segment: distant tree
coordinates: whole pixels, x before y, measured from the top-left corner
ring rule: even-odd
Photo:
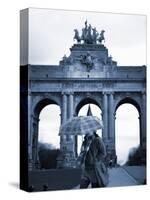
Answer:
[[[135,148],[131,148],[129,153],[128,160],[125,165],[133,165],[131,166],[136,165],[146,165],[146,151],[142,150],[141,147],[133,147]]]
[[[55,169],[57,166],[57,158],[60,153],[60,149],[56,149],[53,145],[46,143],[41,143],[41,141],[38,145],[39,151],[38,150],[39,158],[42,170],[43,169]]]

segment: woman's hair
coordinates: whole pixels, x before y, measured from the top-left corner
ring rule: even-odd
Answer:
[[[95,137],[99,137],[97,133],[94,131],[93,133]]]
[[[99,136],[94,130],[93,134],[95,137],[99,137]],[[88,138],[86,134],[84,137],[84,139],[87,139]]]

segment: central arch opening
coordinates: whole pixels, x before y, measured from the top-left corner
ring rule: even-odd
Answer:
[[[98,117],[101,121],[102,117],[102,112],[100,107],[98,103],[94,100],[90,98],[85,98],[87,99],[82,100],[77,107],[76,112],[77,116],[83,116],[92,115]],[[77,154],[79,155],[81,148],[82,143],[84,138],[84,134],[83,136],[77,136]],[[98,130],[97,133],[101,138],[102,135],[102,130]]]
[[[139,113],[135,105],[131,104],[132,103],[127,103],[124,101],[119,104],[117,109],[116,112],[116,145],[117,163],[120,165],[128,164],[127,163],[129,155],[130,154],[136,149],[139,147],[140,143],[140,128],[139,117]]]

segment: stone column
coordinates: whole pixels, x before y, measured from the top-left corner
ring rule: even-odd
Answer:
[[[71,119],[73,116],[73,93],[70,92],[68,95],[69,100],[68,103],[68,119]],[[72,140],[74,137],[70,135],[68,135],[68,140]]]
[[[68,135],[65,135],[61,136],[61,143],[60,141],[62,153],[63,156],[60,155],[57,160],[57,166],[58,168],[73,167],[75,166],[75,145],[74,136]],[[73,104],[74,106],[73,97],[73,93],[69,92],[70,93],[62,93],[62,121],[61,119],[62,124],[66,122],[67,120],[68,119],[73,117]]]
[[[66,93],[63,92],[62,95],[62,107],[61,120],[62,125],[65,121],[66,123],[67,117],[67,97]]]
[[[109,126],[108,127],[108,134],[109,142],[108,149],[109,159],[111,159],[113,163],[113,165],[115,165],[117,160],[115,146],[115,120],[114,105],[114,93],[112,92],[110,92],[109,95],[108,111],[109,116],[108,118],[108,122]]]
[[[69,107],[68,112],[68,118],[72,118],[73,116],[73,93],[70,92],[69,95],[69,105],[68,109]]]
[[[31,102],[32,98],[31,96],[31,92],[28,92],[28,103],[27,101],[28,105],[28,118],[27,120],[28,128],[27,132],[28,130],[28,169],[31,170],[32,170],[32,162],[33,164],[32,159],[32,121],[31,106]]]
[[[114,142],[114,146],[115,144],[115,120],[114,105],[114,94],[112,91],[109,96],[109,139]]]
[[[65,92],[62,92],[62,101],[61,116],[61,124],[65,123],[67,120],[67,96]],[[66,141],[66,135],[62,135],[64,136],[60,136],[60,145],[62,145],[62,143]],[[60,147],[61,149],[61,146]]]
[[[142,104],[140,105],[142,105],[141,110],[141,138],[142,142],[141,140],[142,149],[146,149],[146,93],[144,92],[142,92],[141,100]]]
[[[32,152],[33,168],[34,168],[38,169],[40,166],[39,158],[38,153],[38,133],[39,129],[38,131],[39,123],[39,118],[37,116],[33,116],[33,125],[32,140]]]
[[[103,110],[102,108],[103,112],[103,115],[102,113],[103,119],[103,123],[104,127],[102,131],[102,136],[105,142],[106,141],[108,140],[108,96],[106,92],[103,92]]]
[[[143,114],[139,113],[139,118],[138,116],[139,122],[139,126],[140,140],[140,147],[142,147],[142,121],[141,123],[142,119],[141,115]]]
[[[68,143],[70,151],[71,152],[72,152],[70,156],[70,162],[72,166],[74,165],[76,154],[76,140],[75,136],[71,135],[68,135]],[[74,94],[73,92],[69,92],[68,95],[68,119],[71,119],[74,115]]]

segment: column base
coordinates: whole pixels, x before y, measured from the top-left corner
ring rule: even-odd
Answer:
[[[106,163],[108,167],[113,167],[117,165],[117,157],[116,153],[115,144],[113,140],[105,140],[104,138],[104,142],[106,147],[107,156],[106,157]]]
[[[32,163],[32,170],[40,170],[41,168],[40,162],[39,161],[35,161],[37,162]]]
[[[32,160],[29,160],[28,163],[28,170],[31,171],[32,171],[33,165]]]
[[[33,162],[33,160],[29,160],[28,165],[28,170],[30,171],[34,170],[41,169],[41,166],[39,161]]]
[[[77,164],[76,166],[76,158],[74,157],[74,153],[72,152],[63,152],[58,156],[57,161],[57,168],[76,168]]]
[[[35,163],[35,169],[40,169],[41,168],[40,163],[41,162],[37,161]]]
[[[141,144],[140,145],[143,150],[147,149],[146,148],[146,138],[145,137],[141,139]]]
[[[75,168],[76,166],[76,158],[75,143],[75,139],[70,137],[67,137],[66,140],[65,140],[60,143],[60,147],[61,153],[58,157],[57,160],[57,168]]]

